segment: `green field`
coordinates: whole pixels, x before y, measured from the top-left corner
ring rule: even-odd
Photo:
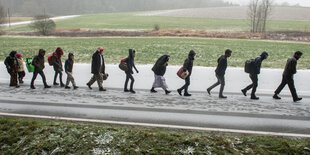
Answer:
[[[183,64],[184,60],[191,49],[195,50],[197,54],[195,62],[195,65],[202,66],[217,66],[217,58],[228,48],[233,51],[233,56],[228,60],[229,66],[240,67],[244,65],[245,60],[258,56],[265,50],[269,51],[270,57],[263,63],[263,67],[278,68],[283,68],[288,57],[292,56],[295,51],[298,50],[304,52],[303,58],[299,62],[299,68],[305,69],[310,67],[310,44],[306,43],[261,41],[255,41],[231,39],[217,39],[195,38],[169,38],[151,37],[141,38],[137,37],[131,38],[119,38],[115,37],[111,38],[66,38],[34,37],[30,38],[22,37],[12,37],[2,36],[0,39],[0,44],[2,48],[0,50],[0,59],[3,60],[12,50],[16,50],[24,54],[24,57],[32,56],[37,54],[39,49],[42,48],[47,50],[47,55],[49,55],[59,46],[63,48],[65,52],[65,56],[63,59],[67,58],[68,52],[74,52],[75,56],[76,62],[80,62],[91,63],[91,56],[98,46],[103,46],[105,49],[104,56],[107,63],[118,63],[122,58],[127,57],[129,48],[135,48],[137,51],[136,63],[141,64],[153,64],[162,54],[169,54],[171,57],[170,64],[175,65],[179,65]]]
[[[92,154],[103,154],[107,153],[114,154],[202,154],[310,154],[310,139],[304,139],[286,138],[276,137],[252,136],[225,134],[202,132],[149,128],[92,124],[74,123],[51,121],[24,119],[17,119],[0,117],[0,154]]]
[[[136,16],[137,12],[132,13],[108,13],[104,14],[84,15],[72,19],[60,20],[56,22],[58,28],[74,28],[97,29],[145,29],[149,30],[154,28],[154,24],[158,24],[161,29],[182,29],[205,30],[217,30],[240,31],[249,31],[249,22],[244,19],[223,19],[201,18],[172,17],[148,16]],[[269,22],[267,26],[268,30],[297,30],[304,31],[310,29],[310,21],[280,21],[274,20]],[[28,26],[17,26],[10,29],[12,31],[31,31]]]

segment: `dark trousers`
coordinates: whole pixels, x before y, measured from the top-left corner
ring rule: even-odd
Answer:
[[[22,72],[18,72],[18,77],[19,79],[23,79],[25,76],[25,71],[20,71]]]
[[[56,80],[59,73],[59,75],[60,83],[63,84],[62,77],[62,72],[60,71],[55,71],[54,82],[55,84],[56,82]]]
[[[179,89],[182,91],[184,88],[184,93],[187,94],[188,94],[188,88],[190,84],[190,77],[189,75],[186,79],[185,77],[185,85]]]
[[[281,84],[279,86],[275,92],[275,94],[280,94],[280,93],[282,90],[286,85],[287,84],[288,84],[291,94],[294,100],[298,98],[298,96],[296,92],[296,89],[295,89],[293,76],[285,76],[283,75]]]
[[[40,75],[42,78],[44,86],[46,86],[47,85],[46,80],[46,79],[45,75],[43,71],[37,72],[39,71],[34,71],[33,73],[33,77],[31,81],[31,86],[35,85],[34,84],[35,79],[36,79],[38,74],[40,74]]]
[[[133,85],[135,80],[134,79],[132,75],[133,74],[127,73],[126,74],[126,79],[124,87],[124,90],[127,90],[127,86],[130,78],[131,82],[130,87],[130,90],[133,90]]]
[[[219,95],[222,96],[223,96],[223,92],[225,84],[225,79],[224,75],[220,76],[216,74],[217,79],[218,81],[210,87],[208,88],[211,92],[211,90],[219,85],[221,85]]]
[[[244,90],[249,91],[247,90],[252,89],[252,91],[251,96],[255,96],[255,94],[258,84],[258,75],[256,74],[250,74],[249,77],[251,78],[252,82],[252,84],[251,84],[244,89]]]
[[[10,82],[10,86],[17,86],[18,85],[17,80],[17,71],[14,67],[10,72],[10,77],[11,75]]]

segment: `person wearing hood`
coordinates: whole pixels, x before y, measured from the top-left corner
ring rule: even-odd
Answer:
[[[225,77],[224,77],[227,67],[227,58],[229,58],[231,56],[232,52],[230,49],[228,49],[225,51],[225,55],[222,55],[218,60],[218,65],[215,71],[216,75],[218,81],[210,87],[207,90],[208,94],[211,95],[211,90],[220,84],[221,84],[220,90],[219,93],[219,98],[227,98],[227,97],[223,95],[223,92],[225,84]]]
[[[102,55],[104,50],[103,47],[98,47],[98,48],[93,55],[92,58],[91,72],[93,75],[93,76],[87,84],[87,87],[88,85],[89,89],[92,89],[91,85],[96,81],[97,81],[99,89],[99,91],[106,91],[105,87],[104,89],[103,86],[103,74],[105,74],[105,64],[103,55]]]
[[[67,79],[65,89],[70,89],[69,85],[70,83],[71,82],[73,86],[74,90],[75,89],[79,88],[77,87],[72,73],[73,69],[74,59],[74,57],[73,53],[69,53],[68,55],[68,59],[65,62],[65,71],[67,75]]]
[[[59,74],[60,83],[61,87],[64,87],[65,86],[62,80],[62,74],[63,68],[61,60],[62,54],[63,56],[63,51],[61,47],[57,47],[56,51],[53,53],[52,57],[53,67],[55,72],[54,81],[53,85],[55,85],[53,86],[60,85],[56,82],[57,78],[58,74]]]
[[[31,89],[37,89],[34,86],[34,81],[39,73],[42,78],[44,86],[44,88],[51,88],[51,86],[47,85],[46,78],[44,73],[43,70],[45,67],[44,62],[44,58],[46,51],[44,49],[40,49],[39,52],[40,53],[36,56],[34,58],[32,62],[32,65],[34,65],[35,69],[33,73],[33,76],[31,82],[31,86],[30,84]]]
[[[18,79],[20,84],[24,83],[23,79],[25,76],[24,62],[23,61],[22,54],[18,53],[16,55],[18,62]]]
[[[247,94],[246,94],[248,90],[252,89],[251,98],[251,99],[256,100],[260,99],[255,94],[258,84],[258,74],[260,74],[261,66],[263,60],[267,59],[267,58],[269,55],[265,50],[262,54],[254,59],[253,68],[251,72],[249,74],[250,79],[252,80],[252,84],[251,84],[245,88],[240,91],[242,92],[244,96],[247,96]]]
[[[185,78],[185,85],[182,87],[178,89],[177,88],[177,92],[178,92],[180,96],[182,96],[182,92],[184,89],[184,96],[190,96],[192,95],[188,93],[188,88],[190,84],[190,77],[192,73],[193,64],[194,60],[196,54],[194,50],[191,50],[188,55],[188,58],[184,61],[183,68],[183,72],[189,71],[189,75]]]
[[[124,87],[124,92],[128,92],[135,93],[135,91],[133,89],[133,85],[135,80],[134,79],[132,75],[134,73],[133,71],[133,67],[138,74],[139,72],[135,66],[134,61],[135,55],[136,57],[136,53],[135,49],[129,49],[129,55],[126,59],[126,61],[128,69],[129,70],[125,71],[126,75],[126,79]],[[127,86],[130,78],[131,82],[130,87],[130,90],[127,89]]]
[[[165,78],[163,77],[166,71],[166,67],[168,66],[168,62],[170,57],[169,55],[163,55],[158,59],[152,69],[153,70],[155,79],[151,90],[151,93],[156,93],[158,92],[154,89],[160,87],[165,90],[165,92],[167,95],[172,92],[166,89],[169,87],[167,86]]]
[[[298,73],[297,72],[296,65],[297,67],[297,62],[301,57],[303,53],[299,51],[298,51],[296,52],[295,52],[294,56],[288,59],[283,73],[282,76],[282,81],[281,83],[274,93],[274,94],[273,98],[278,100],[281,99],[278,95],[279,95],[283,88],[288,84],[291,94],[293,98],[293,101],[296,102],[301,100],[303,99],[298,97],[294,83],[294,74]]]
[[[10,86],[15,86],[17,89],[19,86],[17,82],[18,65],[18,61],[16,57],[17,52],[16,51],[12,51],[9,55],[10,56],[7,56],[4,62],[5,66],[6,66],[7,70],[11,77],[10,78]]]

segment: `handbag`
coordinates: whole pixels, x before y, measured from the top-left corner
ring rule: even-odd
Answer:
[[[187,70],[185,73],[183,67],[182,67],[178,70],[177,75],[182,79],[188,78],[186,77],[190,74],[189,73]]]

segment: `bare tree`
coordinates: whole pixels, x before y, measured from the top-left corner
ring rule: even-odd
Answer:
[[[250,20],[251,32],[255,33],[260,32],[265,32],[266,30],[267,20],[269,17],[271,13],[272,9],[272,0],[251,0],[248,9],[248,16]]]
[[[50,16],[46,15],[39,15],[34,17],[34,22],[33,22],[29,25],[32,29],[36,30],[42,34],[42,35],[46,35],[50,32],[55,30],[56,26],[55,22],[51,19],[50,20]]]
[[[3,24],[5,21],[5,13],[4,8],[1,4],[0,2],[0,24]]]

